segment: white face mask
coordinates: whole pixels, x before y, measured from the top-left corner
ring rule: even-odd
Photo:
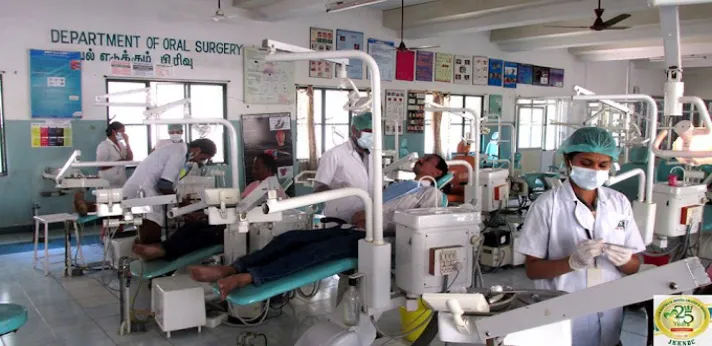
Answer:
[[[577,166],[572,166],[570,176],[574,183],[578,186],[586,190],[594,190],[602,186],[609,178],[609,171],[595,170]]]
[[[373,144],[373,133],[367,132],[361,132],[361,135],[359,139],[358,137],[357,144],[363,149],[369,150],[372,148]]]
[[[124,138],[122,133],[118,132],[115,134],[115,138],[118,140],[116,141],[122,141]]]
[[[180,134],[170,134],[170,138],[172,142],[177,143],[182,141],[182,135]]]

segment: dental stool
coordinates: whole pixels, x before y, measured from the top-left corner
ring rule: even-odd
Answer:
[[[28,318],[28,314],[26,308],[20,305],[7,303],[2,303],[4,304],[0,304],[0,336],[2,336],[16,331],[20,328],[26,323]]]
[[[80,262],[84,264],[84,259],[81,244],[81,234],[77,224],[78,216],[66,213],[62,213],[60,214],[54,214],[34,216],[35,223],[34,242],[33,264],[33,268],[36,268],[38,259],[44,259],[44,271],[45,275],[49,275],[49,225],[55,223],[63,223],[65,228],[65,236],[69,229],[68,229],[70,222],[73,226],[75,235],[77,250],[77,255]],[[41,225],[42,223],[44,226],[44,257],[38,257],[38,247]],[[71,251],[71,247],[70,249],[65,249],[65,251]]]

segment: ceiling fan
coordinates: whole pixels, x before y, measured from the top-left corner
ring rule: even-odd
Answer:
[[[404,26],[404,0],[401,0],[401,17],[400,38],[400,42],[399,46],[394,48],[395,49],[399,51],[408,51],[426,49],[437,48],[441,46],[437,45],[428,45],[408,48],[405,44],[403,40]]]
[[[596,18],[592,26],[571,26],[547,25],[547,27],[558,28],[586,29],[588,29],[595,31],[614,30],[623,30],[628,29],[631,27],[617,26],[613,26],[627,19],[632,16],[629,14],[622,14],[615,17],[604,22],[602,18],[602,14],[604,13],[604,9],[601,6],[601,0],[598,0],[598,8],[594,10],[596,15]]]
[[[238,17],[239,16],[226,16],[221,7],[221,0],[218,0],[218,5],[215,13],[211,18],[212,20],[216,22],[220,22],[224,20],[234,19]]]

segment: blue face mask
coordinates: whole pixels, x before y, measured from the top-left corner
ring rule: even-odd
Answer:
[[[383,203],[386,203],[390,201],[416,191],[421,187],[417,181],[404,181],[402,182],[394,183],[390,185],[384,190],[383,195]]]

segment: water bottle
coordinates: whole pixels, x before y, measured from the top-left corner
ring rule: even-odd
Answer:
[[[348,290],[344,295],[342,299],[343,313],[343,321],[346,326],[357,326],[359,323],[361,308],[361,304],[357,288],[357,280],[350,277],[349,282],[349,286]]]

